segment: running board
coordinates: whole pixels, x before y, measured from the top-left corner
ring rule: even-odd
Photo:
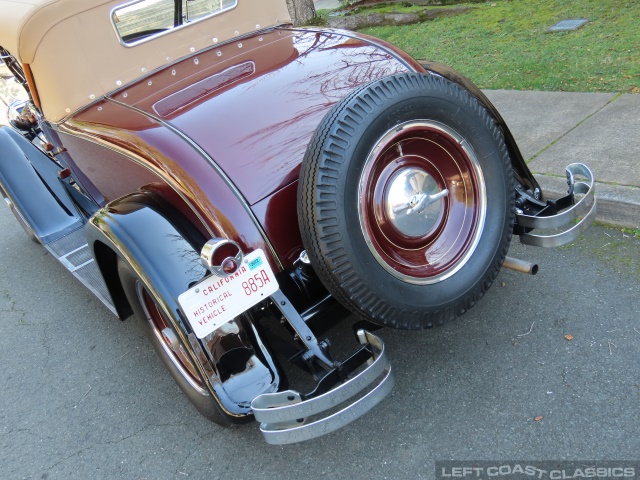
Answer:
[[[520,240],[523,244],[541,247],[557,247],[573,242],[596,218],[596,202],[594,180],[591,170],[583,164],[575,163],[566,166],[567,183],[569,187],[568,195],[555,201],[548,201],[547,206],[543,208],[535,215],[528,215],[520,210],[516,216],[516,224],[525,230],[520,236]],[[534,229],[548,230],[553,229],[562,231],[546,234],[540,234],[530,233]],[[584,177],[586,181],[576,181],[576,174]],[[584,195],[579,201],[575,201],[575,194]]]
[[[84,226],[74,230],[68,234],[56,240],[44,245],[46,249],[86,287],[112,312],[117,315],[116,311],[101,273],[96,262],[92,255],[87,243]]]

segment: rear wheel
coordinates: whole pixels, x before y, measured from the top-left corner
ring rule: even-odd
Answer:
[[[465,90],[444,78],[418,73],[391,76],[358,89],[334,106],[318,128],[305,156],[300,177],[298,204],[300,226],[305,247],[319,276],[329,291],[353,311],[383,325],[413,329],[430,327],[464,313],[485,293],[498,273],[509,246],[514,218],[513,173],[503,137],[494,120],[477,100]]]
[[[220,425],[227,426],[232,425],[223,415],[204,383],[185,346],[178,336],[166,315],[159,306],[159,303],[123,260],[118,259],[118,272],[127,298],[137,317],[143,320],[144,330],[158,356],[178,385],[198,411],[208,419]]]

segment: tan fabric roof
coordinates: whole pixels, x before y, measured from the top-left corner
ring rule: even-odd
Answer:
[[[49,30],[61,22],[85,11],[104,4],[114,3],[110,0],[0,0],[0,44],[20,59],[22,63],[32,63],[38,46]]]
[[[51,121],[58,121],[77,109],[155,69],[202,49],[213,45],[213,37],[219,43],[264,27],[290,22],[285,0],[238,0],[238,5],[233,9],[132,47],[126,47],[121,44],[111,22],[110,12],[113,7],[127,3],[127,0],[0,0],[0,44],[23,62],[30,65],[44,113]]]
[[[20,35],[26,22],[30,19],[36,9],[44,4],[50,3],[56,0],[2,0],[0,3],[0,45],[7,49],[15,56],[20,58],[19,51]]]

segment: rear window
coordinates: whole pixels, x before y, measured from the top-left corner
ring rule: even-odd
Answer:
[[[111,18],[117,34],[124,45],[131,46],[205,18],[218,14],[235,7],[238,0],[139,0],[134,2],[130,2],[114,8],[111,12]]]

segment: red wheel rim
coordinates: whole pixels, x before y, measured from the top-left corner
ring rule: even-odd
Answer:
[[[187,352],[175,332],[174,328],[143,285],[139,281],[137,284],[137,292],[146,317],[152,329],[153,334],[157,337],[163,349],[171,361],[185,379],[197,390],[202,394],[206,395],[207,391],[196,368]]]
[[[478,243],[484,223],[486,208],[486,195],[484,181],[477,158],[469,144],[457,132],[442,124],[431,121],[411,121],[393,128],[380,139],[367,158],[359,183],[359,219],[362,232],[371,252],[381,266],[395,277],[407,282],[417,284],[437,283],[451,276],[466,264]]]

